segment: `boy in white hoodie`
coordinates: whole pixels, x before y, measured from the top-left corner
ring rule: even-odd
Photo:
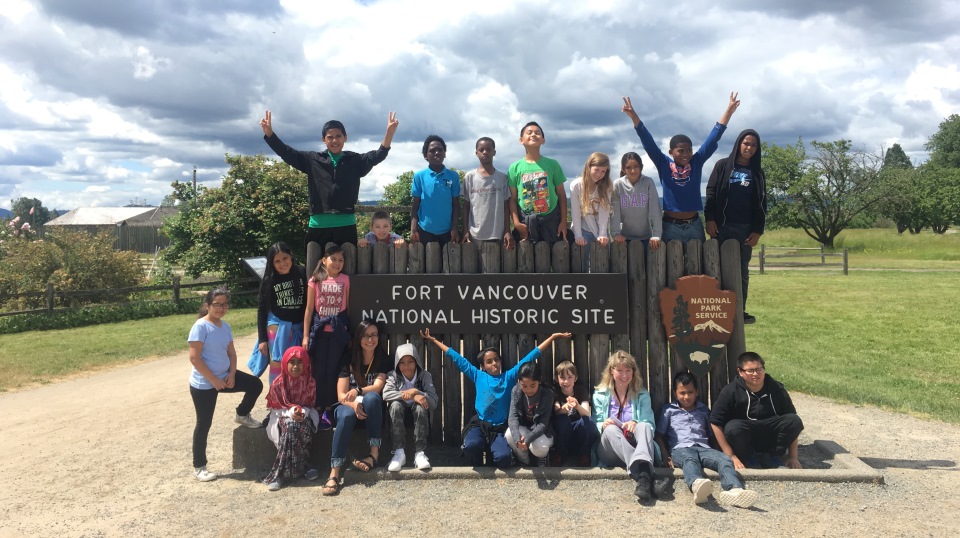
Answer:
[[[431,466],[425,452],[430,423],[430,413],[438,404],[437,392],[430,373],[423,369],[419,356],[413,344],[407,343],[397,347],[395,354],[395,369],[388,374],[383,393],[383,400],[387,403],[391,426],[391,436],[393,444],[393,456],[388,466],[389,471],[400,471],[406,461],[404,445],[406,437],[406,417],[411,417],[414,427],[415,448],[414,463],[417,469],[428,470]]]

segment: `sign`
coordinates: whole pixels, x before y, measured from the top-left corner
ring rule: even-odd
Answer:
[[[388,333],[415,333],[425,327],[438,334],[454,332],[463,334],[538,333],[568,332],[583,333],[619,334],[628,332],[627,280],[625,274],[573,274],[428,274],[406,275],[352,275],[351,279],[349,308],[353,322],[368,318],[384,323]]]
[[[665,288],[659,292],[663,325],[669,342],[676,350],[682,361],[693,374],[701,376],[709,372],[714,361],[719,358],[731,336],[736,312],[736,292],[720,290],[718,279],[702,275],[680,277],[676,282],[676,289]]]
[[[261,256],[259,257],[255,257],[241,258],[240,260],[246,270],[263,281],[267,261],[265,256]]]

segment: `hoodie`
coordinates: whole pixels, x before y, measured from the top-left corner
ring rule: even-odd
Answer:
[[[400,401],[408,405],[415,404],[412,400],[404,401],[401,395],[405,379],[399,368],[399,363],[404,356],[412,356],[417,365],[414,383],[414,387],[426,397],[428,402],[428,409],[431,413],[438,407],[438,395],[430,373],[424,369],[418,353],[414,345],[410,343],[406,343],[397,347],[395,351],[395,368],[388,374],[383,393],[383,400],[388,403],[395,401]]]
[[[761,151],[759,134],[754,129],[746,129],[739,134],[730,155],[726,158],[718,160],[707,182],[704,212],[705,221],[715,221],[718,227],[722,227],[730,216],[726,213],[730,184],[729,179],[737,166],[736,161],[742,140],[748,135],[752,135],[756,138],[758,145],[757,150],[751,158],[749,165],[752,175],[751,184],[754,190],[753,205],[749,220],[751,233],[764,234],[767,203],[766,179],[761,166]]]
[[[770,375],[766,375],[761,389],[755,393],[748,389],[742,377],[738,377],[723,388],[714,403],[710,418],[710,422],[722,428],[731,420],[743,419],[752,420],[759,420],[791,414],[796,414],[796,410],[789,395],[783,385],[774,379]]]

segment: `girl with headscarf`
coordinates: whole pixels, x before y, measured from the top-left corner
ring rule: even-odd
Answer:
[[[317,430],[320,418],[315,408],[316,392],[315,380],[311,374],[311,362],[307,352],[303,347],[295,346],[288,349],[283,355],[280,375],[272,382],[267,398],[267,405],[270,410],[269,421],[267,428],[268,437],[277,447],[277,455],[270,473],[262,480],[272,492],[281,488],[283,482],[302,476],[309,480],[315,480],[319,475],[317,470],[309,467],[310,445],[313,435]]]

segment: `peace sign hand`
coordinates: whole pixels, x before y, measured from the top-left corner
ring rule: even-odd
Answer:
[[[388,122],[385,134],[383,141],[381,145],[385,148],[390,148],[393,137],[399,125],[399,122],[396,117],[396,112],[390,111],[388,117]]]
[[[265,117],[260,121],[260,125],[262,129],[265,136],[269,137],[273,135],[272,122],[272,114],[270,110],[265,110]]]
[[[633,122],[635,126],[640,123],[640,119],[638,115],[632,105],[630,97],[624,96],[623,99],[623,105],[621,111],[627,115]]]

